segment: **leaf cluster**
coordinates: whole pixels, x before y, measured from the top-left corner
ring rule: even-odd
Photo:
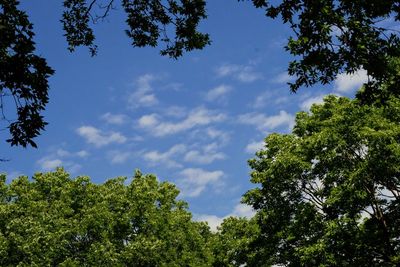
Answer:
[[[252,0],[254,6],[265,10],[266,16],[274,19],[280,17],[284,23],[289,25],[293,32],[285,48],[296,58],[289,63],[288,73],[296,77],[295,82],[289,84],[291,89],[294,93],[302,86],[311,86],[317,83],[327,84],[333,81],[339,73],[353,73],[361,69],[366,70],[371,79],[367,85],[367,89],[362,96],[364,100],[370,102],[374,95],[381,89],[379,85],[387,81],[390,77],[390,59],[400,57],[400,45],[399,32],[389,24],[398,23],[400,16],[400,5],[398,1],[388,0],[362,0],[358,1],[338,0],[316,0],[310,1],[300,0],[282,1]]]
[[[361,105],[357,100],[328,96],[322,105],[313,105],[311,113],[299,112],[296,118],[296,124],[292,134],[272,134],[266,138],[265,148],[257,153],[257,157],[249,161],[252,170],[251,181],[260,186],[244,194],[244,201],[252,205],[257,212],[257,219],[261,233],[254,243],[256,258],[260,263],[279,264],[291,266],[399,266],[400,238],[400,211],[400,119],[399,115],[400,99],[392,97],[385,106]]]
[[[245,265],[250,267],[254,261],[255,262],[254,258],[255,254],[252,245],[254,241],[260,233],[258,225],[254,219],[250,219],[234,217],[227,217],[218,228],[218,232],[214,234],[214,238],[210,244],[210,248],[213,253],[213,267],[237,267]]]
[[[203,48],[210,43],[209,35],[199,32],[198,28],[201,21],[207,17],[205,7],[206,3],[205,0],[122,0],[121,5],[127,15],[126,22],[129,28],[126,31],[127,36],[131,39],[133,47],[156,46],[160,43],[165,43],[165,47],[161,51],[161,55],[166,55],[175,59],[182,56],[183,52]],[[92,26],[99,21],[106,18],[115,5],[115,0],[109,0],[105,2],[98,0],[65,0],[64,5],[65,9],[63,15],[62,21],[69,48],[72,52],[77,46],[88,46],[92,54],[96,53],[97,46],[94,43],[94,36]],[[96,13],[96,8],[100,10],[100,14]]]
[[[35,54],[35,48],[33,27],[25,13],[17,8],[19,3],[15,0],[0,0],[0,102],[1,120],[7,121],[11,137],[6,141],[13,145],[20,145],[24,147],[28,145],[36,147],[36,143],[32,140],[41,133],[46,124],[41,113],[45,108],[48,101],[48,79],[54,72],[47,64],[45,59]],[[7,103],[12,106],[14,104],[17,117],[13,119],[8,118],[5,108]]]

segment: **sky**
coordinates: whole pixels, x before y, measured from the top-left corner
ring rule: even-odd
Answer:
[[[62,10],[62,1],[35,0],[31,1],[22,1],[21,8],[26,11],[34,25],[35,37],[38,52],[56,72],[50,79],[50,101],[44,113],[48,125],[42,135],[36,139],[38,149],[11,147],[4,141],[0,144],[2,156],[10,161],[0,163],[0,173],[7,173],[9,181],[22,174],[31,177],[34,173],[51,171],[60,165],[74,177],[82,175],[90,176],[93,182],[100,183],[110,178],[121,176],[132,177],[135,169],[154,174],[162,181],[168,181],[177,185],[181,192],[180,198],[188,202],[190,210],[196,220],[207,220],[213,229],[227,216],[251,216],[252,209],[240,203],[241,197],[246,191],[257,186],[249,182],[251,171],[246,162],[262,147],[264,138],[270,133],[289,133],[294,124],[295,114],[301,110],[308,111],[312,103],[321,103],[324,95],[331,94],[352,97],[366,78],[366,72],[361,70],[353,75],[341,75],[330,85],[301,88],[297,94],[290,93],[287,83],[293,80],[287,73],[288,62],[294,58],[283,48],[292,31],[278,20],[274,21],[264,16],[262,10],[256,10],[248,1],[209,1],[207,8],[208,18],[201,25],[201,30],[211,35],[212,44],[202,50],[187,53],[178,60],[162,57],[159,53],[160,48],[134,48],[124,32],[126,28],[124,11],[118,6],[104,22],[95,25],[96,43],[99,47],[98,55],[92,58],[87,48],[80,48],[74,53],[68,52],[60,21]],[[0,136],[3,141],[8,138],[4,130]]]

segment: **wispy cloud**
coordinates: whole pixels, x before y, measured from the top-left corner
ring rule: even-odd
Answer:
[[[286,71],[284,72],[283,72],[274,77],[272,80],[273,83],[281,84],[285,84],[293,81],[295,78],[294,76],[290,76]]]
[[[255,71],[253,66],[251,65],[244,65],[228,64],[224,64],[217,68],[216,71],[217,76],[222,77],[231,77],[242,82],[249,83],[258,80],[262,79],[263,77],[260,73]]]
[[[208,127],[210,128],[205,129],[206,135],[213,139],[217,139],[221,142],[218,144],[222,145],[226,145],[229,142],[230,138],[230,136],[228,132],[212,128],[213,127]]]
[[[304,111],[309,111],[312,105],[315,104],[319,104],[323,103],[323,98],[327,95],[317,95],[319,96],[315,96],[309,97],[303,100],[300,104],[300,108]]]
[[[106,122],[106,123],[116,125],[120,125],[125,124],[128,120],[128,116],[127,116],[123,114],[113,114],[109,112],[103,114],[100,118]]]
[[[59,157],[74,157],[85,158],[89,156],[89,152],[88,152],[85,150],[81,150],[77,152],[71,152],[61,148],[60,148],[55,151],[55,155],[57,155]]]
[[[89,152],[85,151],[86,150],[82,150],[77,152],[76,153],[76,154],[78,157],[85,158],[89,156]]]
[[[214,128],[215,127],[208,127],[206,128],[201,128],[191,131],[190,136],[195,142],[201,141],[205,143],[210,142],[210,141],[214,143],[214,142],[218,143],[219,148],[228,144],[231,138],[231,134],[228,131]]]
[[[150,74],[146,74],[139,77],[138,78],[135,83],[136,87],[135,91],[128,95],[128,96],[127,100],[130,107],[134,108],[143,107],[147,107],[156,105],[159,102],[157,98],[151,85],[151,84],[156,78],[154,75]]]
[[[220,85],[208,91],[205,98],[206,98],[206,100],[211,102],[213,101],[226,102],[226,96],[232,89],[232,87],[227,85]]]
[[[212,123],[223,121],[227,115],[201,107],[195,109],[191,111],[187,115],[183,120],[175,122],[169,122],[162,119],[160,115],[154,113],[142,116],[138,121],[138,126],[141,128],[147,130],[151,135],[159,137],[174,134],[188,130],[193,128],[197,126],[201,126],[208,125]]]
[[[253,125],[259,130],[263,132],[267,132],[271,130],[275,129],[279,127],[285,126],[289,129],[293,128],[294,122],[294,116],[282,110],[276,115],[268,116],[264,114],[258,113],[250,113],[244,114],[239,116],[238,121],[243,124]]]
[[[285,93],[289,91],[285,88],[286,89],[274,90],[267,90],[257,96],[256,96],[255,100],[252,105],[252,107],[257,109],[259,108],[263,108],[267,106],[272,104],[277,105],[283,104],[289,102],[290,98],[286,95],[282,95],[282,92]]]
[[[143,155],[143,159],[148,162],[153,166],[156,165],[162,165],[168,168],[179,168],[183,166],[177,162],[174,158],[178,155],[183,154],[187,149],[185,145],[181,144],[177,144],[170,148],[168,151],[164,152],[160,152],[155,150],[146,152]]]
[[[109,157],[112,164],[122,164],[126,162],[127,160],[131,158],[132,154],[131,152],[114,150],[109,152],[108,153],[108,157]]]
[[[200,195],[207,187],[215,187],[221,184],[224,176],[224,172],[220,170],[214,171],[207,171],[203,169],[199,168],[188,168],[181,171],[179,175],[183,178],[178,182],[178,186],[182,189],[182,195],[185,197],[196,197]]]
[[[60,159],[56,158],[50,158],[46,157],[39,160],[37,162],[39,165],[41,170],[45,171],[49,171],[55,169],[56,167],[60,167],[64,164],[63,163]]]
[[[264,147],[264,143],[266,142],[262,141],[254,141],[252,142],[251,142],[246,146],[245,151],[246,152],[250,154],[254,154],[258,151],[262,149]]]
[[[217,160],[222,160],[226,158],[226,155],[223,153],[218,151],[219,145],[216,143],[210,143],[212,144],[205,145],[199,150],[191,150],[186,153],[184,157],[185,162],[190,162],[200,164],[209,164]]]
[[[182,118],[186,116],[187,115],[187,111],[186,108],[178,106],[170,106],[164,109],[163,110],[165,115],[170,116],[168,117],[178,118]]]
[[[80,170],[82,166],[81,165],[68,160],[66,161],[60,158],[58,158],[54,155],[48,155],[38,160],[36,163],[39,167],[41,171],[45,172],[50,171],[52,171],[58,167],[63,167],[71,173],[75,173],[79,171]]]
[[[80,170],[82,166],[75,161],[81,161],[89,156],[89,152],[85,150],[81,150],[76,152],[72,152],[67,150],[63,148],[58,148],[56,149],[51,149],[49,154],[43,157],[36,161],[36,165],[38,165],[41,171],[51,171],[59,167],[64,167],[68,171],[72,173],[76,173]]]
[[[77,134],[84,138],[89,144],[92,144],[97,147],[102,147],[112,143],[120,143],[118,144],[124,143],[128,140],[125,136],[118,132],[108,132],[106,133],[92,126],[83,126],[81,127],[80,127],[76,130]]]
[[[360,70],[352,74],[347,74],[343,73],[338,75],[336,78],[334,85],[334,89],[337,91],[345,93],[352,92],[359,89],[362,85],[368,81],[368,78],[367,71],[363,69]]]

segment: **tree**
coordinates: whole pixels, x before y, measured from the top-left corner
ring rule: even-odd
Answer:
[[[340,72],[353,73],[361,69],[366,70],[370,78],[363,93],[358,97],[368,103],[380,98],[381,84],[385,83],[395,75],[398,82],[400,75],[391,68],[391,59],[399,57],[400,53],[400,45],[399,32],[395,27],[385,24],[398,22],[400,18],[400,5],[398,1],[388,0],[365,0],[361,1],[335,0],[319,0],[307,1],[303,0],[285,1],[252,0],[255,7],[265,9],[266,16],[274,19],[281,15],[283,23],[288,24],[295,35],[290,37],[286,48],[296,59],[289,63],[288,73],[296,77],[296,81],[290,84],[291,91],[295,92],[302,86],[311,86],[317,83],[327,84],[333,81]],[[400,95],[398,86],[387,88],[396,95]]]
[[[370,105],[359,105],[359,101],[340,97],[328,96],[322,105],[313,105],[310,113],[302,112],[297,114],[295,127],[292,134],[272,134],[265,139],[265,148],[258,152],[256,158],[249,161],[252,170],[251,181],[260,185],[245,194],[244,201],[258,211],[256,216],[261,233],[253,244],[258,262],[252,266],[281,264],[287,266],[400,266],[400,174],[400,102],[398,98],[391,97],[384,106]]]
[[[234,217],[227,217],[218,228],[218,232],[214,234],[214,238],[211,240],[210,249],[212,250],[214,259],[212,266],[217,267],[251,266],[251,264],[254,260],[253,258],[255,254],[251,247],[251,243],[255,240],[259,233],[258,225],[254,219],[250,219]]]
[[[28,145],[35,147],[37,146],[33,140],[44,128],[46,124],[40,112],[44,110],[48,100],[48,79],[54,72],[47,64],[45,59],[39,56],[35,55],[35,44],[33,40],[34,34],[32,25],[29,21],[26,13],[17,8],[18,2],[15,0],[0,0],[0,113],[1,111],[0,120],[5,121],[8,125],[11,136],[7,141],[12,145],[20,145],[24,147]],[[10,120],[6,115],[6,110],[5,105],[11,102],[14,102],[17,116],[16,120]]]
[[[201,20],[207,17],[205,9],[206,2],[203,0],[170,0],[166,1],[158,0],[121,0],[121,4],[127,15],[126,22],[129,28],[126,33],[132,40],[132,46],[137,47],[149,46],[156,47],[160,41],[166,44],[165,48],[161,50],[161,55],[167,55],[175,59],[181,56],[184,51],[190,51],[194,49],[201,49],[210,43],[209,35],[198,31],[198,26]],[[70,51],[72,51],[78,46],[88,46],[92,54],[96,53],[97,46],[94,43],[95,37],[93,32],[92,25],[105,18],[113,8],[116,1],[112,0],[108,0],[104,2],[99,0],[63,0],[65,9],[62,21]],[[99,9],[100,15],[97,15],[96,8]]]
[[[0,182],[0,266],[7,266],[197,266],[210,266],[211,256],[206,244],[210,234],[208,226],[204,223],[192,221],[185,202],[176,199],[179,192],[172,184],[165,182],[159,183],[154,175],[142,175],[138,170],[128,186],[124,177],[109,180],[102,184],[92,183],[88,177],[79,177],[72,179],[61,168],[53,172],[36,174],[31,181],[26,177],[20,177],[7,184],[3,175]]]

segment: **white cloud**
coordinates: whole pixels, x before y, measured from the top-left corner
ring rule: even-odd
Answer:
[[[290,114],[285,111],[280,111],[279,115],[267,116],[265,114],[255,113],[250,113],[244,114],[239,116],[239,122],[243,124],[254,125],[259,130],[264,132],[272,130],[282,126],[286,126],[289,130],[293,127],[294,123],[294,116]]]
[[[255,211],[254,210],[251,206],[244,204],[241,203],[235,206],[233,211],[229,216],[243,217],[250,218],[254,216],[255,215]]]
[[[153,113],[154,114],[150,114],[142,116],[138,121],[139,126],[143,128],[146,128],[155,126],[159,123],[158,120],[158,115]]]
[[[154,75],[150,74],[146,74],[141,76],[135,82],[136,86],[136,90],[129,95],[128,96],[128,102],[130,107],[134,108],[143,107],[141,106],[147,107],[156,105],[159,102],[156,96],[153,91],[151,84],[156,78]]]
[[[225,218],[226,217],[219,217],[215,215],[201,214],[197,215],[195,215],[194,218],[195,221],[199,221],[207,222],[208,226],[210,227],[211,231],[216,232],[218,227],[220,226]]]
[[[75,131],[89,143],[95,145],[96,147],[100,147],[113,143],[119,143],[119,144],[123,143],[127,141],[127,138],[120,133],[118,132],[113,132],[105,133],[98,129],[94,127],[90,126],[82,126]]]
[[[223,77],[231,75],[239,71],[241,67],[237,65],[230,64],[226,64],[221,66],[216,69],[216,72],[218,76]]]
[[[351,92],[355,90],[358,90],[362,85],[368,81],[368,78],[367,71],[363,69],[362,69],[352,74],[346,74],[344,73],[337,75],[334,85],[335,90],[341,92]]]
[[[249,65],[224,64],[216,69],[216,74],[220,77],[225,77],[229,76],[234,78],[242,82],[247,82],[247,83],[256,81],[263,78],[261,74],[257,72],[254,71],[253,66]]]
[[[56,154],[57,156],[62,157],[66,157],[71,156],[71,153],[70,152],[63,149],[57,149]]]
[[[264,148],[264,146],[265,142],[263,141],[255,142],[257,141],[249,143],[246,147],[244,151],[250,154],[255,154],[255,153],[263,148]]]
[[[225,154],[220,152],[210,153],[206,153],[196,150],[192,150],[187,153],[186,154],[184,158],[185,161],[194,163],[203,164],[207,164],[211,163],[216,160],[221,160],[226,158]]]
[[[185,154],[184,161],[189,162],[200,164],[208,164],[213,162],[216,160],[221,160],[226,158],[225,154],[221,152],[218,152],[217,150],[219,146],[217,143],[211,143],[211,144],[203,146],[201,151],[197,150],[193,150],[189,151]]]
[[[212,141],[213,142],[217,142],[219,146],[220,147],[224,146],[229,143],[230,139],[230,134],[229,132],[220,130],[213,127],[209,127],[205,128],[197,129],[191,131],[190,136],[195,142],[201,141],[206,142]]]
[[[167,151],[163,153],[155,150],[154,151],[150,151],[143,154],[143,158],[152,165],[159,165],[163,164],[165,167],[170,168],[178,168],[182,167],[182,165],[176,162],[173,158],[178,155],[183,154],[186,150],[186,146],[182,144],[177,144],[172,147]]]
[[[112,114],[108,112],[101,116],[101,119],[107,122],[109,124],[120,125],[125,124],[128,118],[126,115],[122,114]]]
[[[286,96],[282,96],[282,90],[267,90],[267,91],[257,96],[253,104],[252,105],[253,108],[264,108],[268,104],[272,103],[276,105],[281,105],[279,104],[287,103],[290,99]]]
[[[55,153],[56,155],[56,156],[64,158],[67,157],[76,157],[85,158],[90,154],[87,151],[83,150],[79,151],[74,153],[75,152],[70,152],[61,148],[59,149],[57,149]]]
[[[182,195],[185,197],[196,197],[200,195],[206,188],[210,186],[214,187],[219,185],[223,181],[221,181],[224,176],[224,172],[219,170],[215,171],[207,171],[200,168],[188,168],[181,171],[179,175],[183,178],[178,182],[178,187],[182,189]]]
[[[59,148],[55,150],[52,149],[52,152],[46,156],[43,157],[36,161],[36,164],[39,166],[40,170],[45,172],[54,170],[58,167],[63,167],[71,173],[76,173],[81,169],[81,165],[74,162],[74,159],[79,158],[81,159],[86,157],[90,154],[87,151],[83,150],[76,152],[71,152],[62,148]]]
[[[187,113],[186,109],[184,107],[176,106],[171,106],[165,109],[164,110],[164,114],[171,117],[178,118],[183,118]]]
[[[205,130],[207,135],[208,136],[213,139],[219,139],[220,141],[220,145],[222,146],[228,143],[230,139],[230,137],[229,133],[209,127]]]
[[[120,164],[124,163],[131,157],[131,153],[129,152],[116,151],[112,151],[108,153],[108,155],[110,159],[112,164]]]
[[[229,217],[245,217],[249,219],[255,215],[255,212],[252,207],[245,204],[241,204],[236,205],[233,210],[232,212],[225,216],[220,217],[215,215],[203,214],[194,214],[194,220],[197,221],[203,221],[207,222],[211,230],[211,231],[215,232],[217,231],[219,226],[222,224],[223,220]]]
[[[63,167],[71,173],[75,173],[81,169],[81,165],[69,161],[65,161],[65,163],[62,159],[49,155],[51,156],[47,156],[40,159],[36,162],[39,166],[41,171],[45,172],[50,171],[52,171],[58,167]]]
[[[273,78],[272,82],[280,84],[287,84],[287,83],[292,81],[296,78],[294,76],[290,76],[287,72],[284,72],[277,75],[277,76]]]
[[[214,101],[218,100],[223,101],[225,97],[232,89],[232,87],[230,86],[224,85],[220,85],[208,91],[206,95],[206,100],[209,101]]]
[[[138,121],[138,126],[148,131],[153,135],[159,137],[173,134],[191,129],[197,126],[202,126],[210,124],[216,122],[220,122],[226,118],[225,114],[219,113],[201,107],[190,111],[188,115],[182,121],[174,122],[169,122],[161,119],[157,114],[151,114],[142,116]]]
[[[38,163],[41,169],[41,170],[45,171],[49,171],[54,169],[58,167],[61,167],[63,163],[60,159],[53,159],[43,158],[39,160]]]
[[[85,158],[89,156],[89,153],[87,151],[83,150],[76,152],[76,154],[78,157]]]
[[[309,111],[313,103],[314,104],[322,104],[323,102],[323,98],[327,95],[320,95],[316,96],[310,97],[304,100],[300,103],[300,108],[304,111]]]

